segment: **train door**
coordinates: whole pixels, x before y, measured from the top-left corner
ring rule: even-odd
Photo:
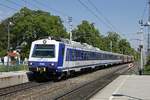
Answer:
[[[65,46],[64,44],[60,43],[59,46],[59,51],[58,62],[57,66],[62,67],[63,67],[64,56]]]
[[[66,56],[65,67],[69,70],[72,64],[72,58],[71,60],[72,56],[71,57],[72,53],[72,50],[71,49],[67,47],[66,50]]]

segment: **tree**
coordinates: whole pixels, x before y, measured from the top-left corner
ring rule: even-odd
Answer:
[[[31,10],[27,8],[24,8],[20,10],[21,11],[17,13],[13,16],[12,17],[15,25],[12,29],[12,33],[16,36],[12,39],[16,40],[15,47],[17,43],[19,44],[23,42],[24,41],[28,42],[28,44],[31,44],[32,41],[45,36],[61,37],[65,37],[67,36],[66,31],[59,16],[55,16],[50,14],[51,13],[41,11],[39,10],[37,11]]]
[[[130,44],[126,39],[122,39],[119,41],[119,45],[120,53],[124,54],[128,54],[131,48]]]
[[[8,35],[6,31],[6,26],[2,24],[0,24],[0,56],[4,56],[6,54],[7,50],[7,40],[6,42],[7,38],[7,34]]]
[[[107,33],[108,35],[104,38],[106,49],[107,51],[111,51],[111,49],[113,53],[114,52],[118,53],[119,51],[118,45],[120,38],[120,36],[115,32],[109,32]],[[111,47],[111,45],[112,45],[112,46]]]
[[[33,41],[46,36],[60,37],[63,38],[67,37],[68,35],[64,26],[62,23],[61,18],[58,16],[51,15],[50,13],[39,10],[35,11],[36,10],[31,10],[25,7],[26,8],[22,8],[19,12],[15,13],[12,17],[8,18],[5,20],[0,24],[0,29],[2,25],[4,32],[0,32],[0,36],[4,34],[5,34],[1,40],[0,38],[0,42],[3,43],[3,41],[5,41],[4,45],[5,46],[1,48],[6,50],[7,46],[6,44],[7,42],[7,28],[8,22],[10,22],[11,21],[14,25],[10,27],[10,37],[11,47],[15,48],[18,46],[20,46],[25,42],[28,44],[23,47],[24,50],[25,48],[24,52],[27,53],[29,52],[30,46],[32,42]],[[0,45],[2,45],[1,43]]]
[[[29,52],[32,41],[42,38],[46,36],[52,36],[58,38],[65,38],[69,37],[63,24],[60,17],[59,16],[55,16],[49,13],[50,12],[46,12],[39,10],[32,10],[25,7],[20,10],[20,11],[16,13],[12,16],[11,17],[6,19],[0,23],[0,56],[4,56],[7,51],[7,40],[8,36],[7,32],[8,28],[8,23],[11,22],[13,23],[13,26],[10,26],[10,39],[11,47],[15,48],[14,49],[19,46],[21,46],[22,50],[21,54],[23,57],[28,57]],[[83,43],[87,43],[92,46],[100,48],[102,50],[111,51],[111,45],[110,45],[112,42],[112,52],[127,54],[137,54],[135,50],[131,48],[130,43],[125,39],[121,39],[121,37],[115,32],[108,32],[108,35],[106,36],[101,35],[98,29],[95,28],[94,24],[89,22],[85,20],[84,20],[80,23],[82,24],[77,25],[77,28],[73,29],[72,34],[73,32],[73,40]]]
[[[97,47],[101,48],[100,44],[102,43],[102,39],[100,38],[102,38],[99,31],[97,30],[99,29],[96,29],[93,23],[89,23],[88,21],[84,20],[83,20],[81,24],[77,26],[77,28],[72,31],[73,35],[73,40],[83,43],[87,43],[96,47]]]

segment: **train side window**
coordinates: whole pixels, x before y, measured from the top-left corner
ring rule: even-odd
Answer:
[[[69,61],[71,61],[71,48],[69,51]]]
[[[65,48],[63,46],[62,51],[62,56],[64,56],[64,50]]]
[[[84,51],[83,53],[82,51],[82,60],[85,60],[85,56],[86,56]]]
[[[78,60],[77,59],[77,52],[78,51],[74,50],[74,61]]]
[[[104,58],[106,61],[107,57],[107,54],[104,54]]]
[[[70,51],[71,50],[67,49],[66,56],[66,60],[69,61],[70,59]]]
[[[69,57],[68,51],[67,49],[66,56],[66,61],[68,61],[68,55]]]
[[[81,59],[79,60],[83,60],[83,52],[81,50],[80,54],[81,52]]]
[[[87,57],[86,52],[83,53],[84,57],[84,60],[86,60],[86,55]]]
[[[79,52],[80,51],[76,50],[76,58],[77,62],[79,58]]]
[[[72,60],[73,62],[75,57],[74,56],[74,50],[72,50]]]
[[[69,48],[68,53],[68,61],[71,61],[71,50]]]
[[[75,52],[76,51],[72,50],[72,59],[74,62],[75,58]]]

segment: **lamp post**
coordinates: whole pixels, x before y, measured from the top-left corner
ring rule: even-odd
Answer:
[[[143,40],[144,42],[143,37],[144,39],[143,27],[141,27],[140,32],[139,32],[136,34],[141,34],[141,38],[140,41],[141,39],[140,52],[140,62],[139,75],[142,75],[143,73],[143,51],[144,47],[143,48],[144,44]]]
[[[143,41],[144,41],[143,38],[143,32],[141,28],[141,31],[136,33],[137,34],[141,34],[141,36],[142,34],[141,39],[129,39],[132,40],[140,41],[139,45],[140,49],[140,64],[139,69],[138,72],[139,70],[139,75],[142,75],[143,69],[143,61],[144,63],[143,57],[144,59],[143,54],[144,47],[143,44],[144,46]]]
[[[68,21],[70,28],[69,32],[70,34],[70,43],[72,40],[72,25],[73,27],[72,22],[72,17],[68,17]]]
[[[7,57],[7,66],[9,66],[9,57],[10,45],[10,27],[13,23],[12,22],[8,22],[7,31],[8,36],[7,47],[8,54]]]
[[[110,50],[112,53],[112,41],[110,41]]]
[[[143,64],[143,59],[144,57],[142,56],[143,55],[143,52],[144,50],[143,50],[145,48],[143,46],[144,45],[144,33],[143,33],[143,29],[144,27],[148,27],[148,28],[150,27],[150,22],[149,21],[145,23],[143,23],[143,20],[140,20],[139,23],[141,27],[141,31],[139,33],[141,33],[141,39],[142,41],[141,41],[141,45],[140,48],[141,48],[141,67],[139,72],[140,75],[143,74],[143,66],[144,64]],[[149,36],[148,36],[148,41],[149,41]],[[149,42],[148,42],[148,45],[149,45]],[[147,49],[149,49],[148,47]],[[149,33],[148,34],[149,34]],[[149,46],[148,46],[149,47]],[[145,53],[145,52],[144,53]]]

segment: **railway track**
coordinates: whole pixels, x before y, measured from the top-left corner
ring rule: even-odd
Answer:
[[[26,83],[25,83],[17,85],[4,88],[1,88],[0,91],[0,99],[3,98],[7,97],[7,96],[15,94],[15,93],[23,91],[28,89],[35,88],[41,86],[45,84],[49,84],[52,82],[37,83],[39,82],[28,82]]]
[[[94,74],[92,73],[83,75],[81,75],[78,77],[73,78],[63,81],[52,83],[54,82],[45,82],[43,83],[31,82],[10,87],[6,88],[0,89],[0,99],[2,99],[9,98],[6,100],[14,100],[12,99],[19,100],[23,99],[26,100],[26,99],[33,100],[47,100],[51,99],[60,100],[83,100],[88,99],[94,94],[98,91],[103,88],[117,77],[121,74],[127,72],[128,68],[126,66],[128,65],[120,65],[117,67],[112,67],[107,69],[99,70],[93,73],[96,74],[93,76],[92,77],[95,77],[95,75],[99,74],[101,74],[102,75],[98,75],[97,78],[93,79],[91,77],[90,75]],[[89,79],[85,78],[88,77],[91,79]],[[80,80],[78,83],[77,80]],[[82,78],[83,76],[84,78]],[[92,81],[90,80],[92,79]]]
[[[127,73],[129,71],[128,68],[123,69],[123,70],[120,68],[112,72],[108,75],[106,75],[103,77],[97,79],[88,83],[84,84],[81,86],[66,93],[62,95],[55,98],[55,100],[86,100],[90,99],[93,95],[102,89],[111,82],[119,76],[119,75]]]

